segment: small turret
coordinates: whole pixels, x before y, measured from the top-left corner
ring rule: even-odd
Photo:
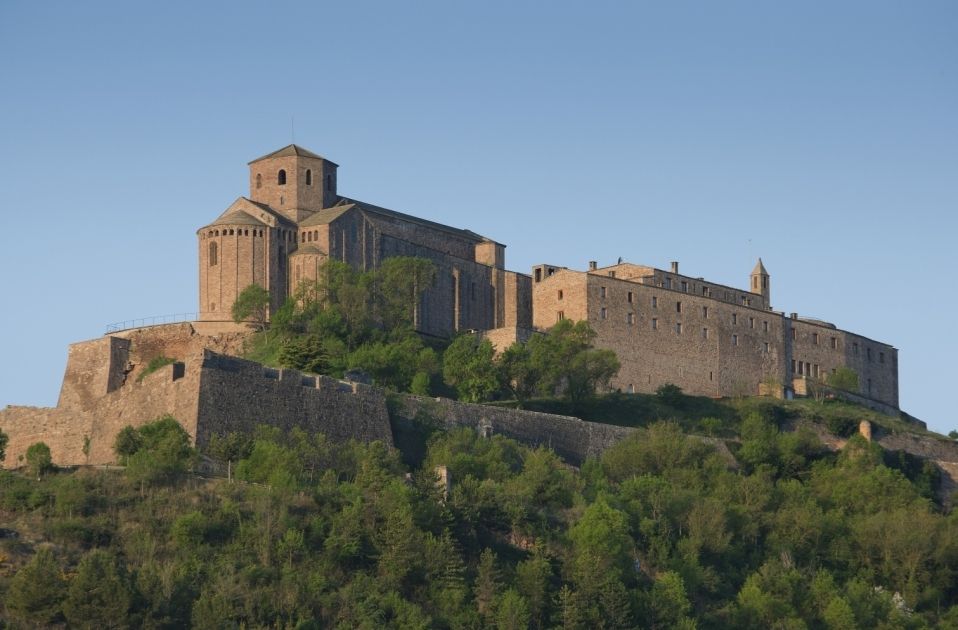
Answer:
[[[760,257],[750,275],[750,292],[762,295],[765,300],[765,304],[766,308],[771,308],[770,297],[770,277]]]

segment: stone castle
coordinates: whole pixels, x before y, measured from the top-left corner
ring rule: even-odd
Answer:
[[[446,337],[465,330],[480,330],[499,347],[547,329],[563,318],[588,321],[597,334],[596,345],[614,350],[623,366],[611,385],[624,392],[651,392],[669,382],[692,394],[714,396],[767,393],[779,395],[806,394],[809,385],[841,367],[851,367],[860,377],[860,402],[891,412],[898,409],[898,359],[895,347],[840,329],[826,322],[773,311],[770,300],[770,276],[760,259],[751,274],[748,289],[739,289],[680,274],[675,262],[668,271],[629,263],[578,271],[551,265],[536,265],[531,275],[505,270],[505,245],[463,229],[450,227],[339,195],[336,164],[294,144],[249,162],[250,196],[237,199],[218,219],[198,231],[200,320],[210,322],[231,320],[230,309],[240,291],[253,283],[268,289],[275,309],[304,281],[317,279],[318,266],[332,258],[365,270],[375,268],[389,256],[417,256],[432,260],[438,271],[436,284],[426,290],[415,312],[415,324],[422,333]]]
[[[416,256],[431,260],[439,273],[415,309],[415,326],[424,334],[445,337],[476,330],[501,348],[547,329],[561,319],[587,320],[597,334],[595,345],[616,351],[622,367],[611,386],[623,392],[651,392],[669,382],[689,393],[714,397],[747,394],[804,395],[813,384],[840,367],[852,367],[860,377],[860,392],[850,398],[878,411],[898,415],[897,349],[820,321],[771,309],[769,274],[759,260],[744,291],[680,274],[675,262],[668,271],[629,263],[578,271],[554,265],[537,265],[529,275],[505,269],[505,246],[483,236],[346,197],[337,192],[336,164],[293,144],[250,162],[250,196],[237,199],[219,218],[198,231],[200,315],[197,321],[116,331],[101,338],[71,345],[57,407],[10,406],[0,411],[0,428],[10,436],[4,467],[17,467],[30,443],[46,441],[57,465],[111,464],[115,436],[125,425],[139,426],[167,413],[179,419],[200,448],[216,433],[248,429],[263,421],[287,429],[297,426],[326,433],[332,440],[380,440],[391,445],[394,429],[382,390],[365,385],[270,368],[232,356],[240,353],[247,329],[232,322],[230,308],[241,291],[254,283],[269,290],[272,309],[278,308],[302,281],[315,280],[324,260],[335,259],[362,269],[374,269],[390,256]],[[413,416],[427,408],[448,425],[465,425],[506,434],[529,444],[547,444],[573,462],[598,453],[631,431],[568,417],[413,397],[400,397],[397,412]],[[147,367],[158,356],[175,360],[152,373]]]

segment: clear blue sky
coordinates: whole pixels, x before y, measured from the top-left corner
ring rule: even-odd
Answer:
[[[730,2],[712,3],[494,2],[50,2],[0,1],[0,159],[4,235],[0,256],[0,404],[54,405],[69,343],[99,336],[110,321],[197,310],[196,231],[247,191],[247,161],[289,143],[293,116],[296,142],[339,163],[341,193],[478,232],[507,244],[507,266],[524,272],[541,261],[584,269],[590,258],[607,265],[619,258],[662,267],[677,259],[685,273],[743,287],[758,255],[772,274],[773,307],[817,317],[900,348],[901,406],[942,432],[958,427],[953,398],[958,308],[958,254],[958,5],[954,2]]]

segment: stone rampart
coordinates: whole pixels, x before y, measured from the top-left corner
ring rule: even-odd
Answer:
[[[392,438],[384,392],[366,385],[341,382],[327,377],[307,376],[293,370],[274,370],[255,363],[208,350],[187,324],[126,338],[108,337],[71,345],[60,402],[56,408],[8,407],[0,411],[0,428],[10,437],[4,467],[17,467],[30,444],[42,441],[50,447],[54,463],[60,465],[107,464],[115,462],[113,446],[117,433],[127,425],[138,427],[168,413],[177,419],[201,448],[213,433],[252,429],[258,424],[271,424],[287,430],[297,426],[310,431],[322,432],[336,442],[353,438],[367,441],[381,440],[392,446]],[[142,368],[150,357],[175,355],[178,361],[144,375]]]
[[[632,434],[637,429],[589,422],[573,417],[484,405],[464,403],[447,399],[412,396],[399,396],[394,413],[411,420],[421,413],[440,421],[447,427],[470,427],[487,435],[500,434],[531,446],[547,446],[570,463],[579,464],[590,456],[597,456],[610,447]]]
[[[393,444],[385,396],[382,390],[363,384],[345,382],[322,376],[305,375],[295,370],[269,368],[257,363],[205,350],[202,357],[195,438],[198,445],[205,446],[212,434],[223,434],[233,431],[251,431],[257,424],[269,424],[288,431],[297,426],[309,432],[321,432],[334,441],[353,439],[368,441],[380,440],[389,445]]]

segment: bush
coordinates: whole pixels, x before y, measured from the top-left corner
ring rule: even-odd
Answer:
[[[162,355],[159,355],[150,360],[146,367],[139,374],[136,379],[137,382],[141,382],[145,377],[167,365],[176,363],[176,359],[167,357]]]

